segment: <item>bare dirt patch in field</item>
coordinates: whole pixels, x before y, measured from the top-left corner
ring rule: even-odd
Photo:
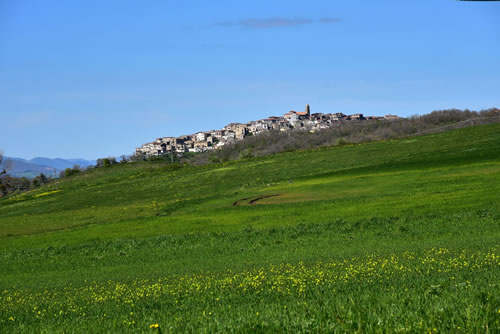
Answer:
[[[238,200],[232,203],[234,204],[231,205],[236,206],[246,204],[252,205],[256,203],[258,201],[262,199],[272,197],[278,196],[281,194],[271,194],[269,195],[262,195],[255,197],[249,197]]]

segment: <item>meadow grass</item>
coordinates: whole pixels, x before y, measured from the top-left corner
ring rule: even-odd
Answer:
[[[432,135],[356,145],[283,153],[266,157],[201,166],[180,166],[161,163],[131,163],[93,170],[34,191],[0,200],[0,332],[192,332],[277,332],[441,332],[500,331],[500,265],[498,251],[500,236],[500,124],[491,124]]]

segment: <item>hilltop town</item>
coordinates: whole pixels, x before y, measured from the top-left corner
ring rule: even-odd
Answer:
[[[185,152],[203,152],[216,149],[242,139],[248,136],[255,136],[270,131],[279,131],[302,130],[312,132],[328,128],[343,121],[384,120],[390,120],[399,119],[399,116],[393,115],[386,115],[382,117],[376,116],[365,116],[361,114],[346,115],[342,113],[331,113],[327,114],[319,113],[311,113],[309,104],[307,104],[304,112],[290,111],[286,113],[281,117],[273,116],[263,119],[246,123],[230,123],[219,130],[203,131],[188,135],[184,135],[177,137],[165,137],[157,138],[154,142],[147,143],[136,149],[135,155],[151,156],[160,155],[170,152],[182,153]]]

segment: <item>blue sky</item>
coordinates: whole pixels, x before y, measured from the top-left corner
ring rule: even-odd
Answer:
[[[337,1],[325,0],[293,1],[224,1],[46,1],[0,0],[0,148],[6,155],[27,158],[38,156],[87,159],[132,153],[137,146],[161,136],[178,135],[219,128],[231,122],[244,122],[303,108],[308,102],[313,112],[364,113],[370,115],[397,114],[403,116],[427,113],[435,109],[454,108],[481,109],[500,105],[500,2],[463,2],[448,0],[399,1]]]

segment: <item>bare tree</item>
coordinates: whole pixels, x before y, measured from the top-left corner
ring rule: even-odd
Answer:
[[[13,166],[13,161],[11,160],[5,160],[4,162],[4,156],[3,152],[0,151],[0,175],[3,175],[7,173]],[[2,164],[3,161],[3,166]]]
[[[2,165],[3,157],[3,154],[4,156],[3,152],[0,151],[0,168]],[[5,168],[2,171],[1,167],[0,170],[0,175],[6,174],[7,172]]]

